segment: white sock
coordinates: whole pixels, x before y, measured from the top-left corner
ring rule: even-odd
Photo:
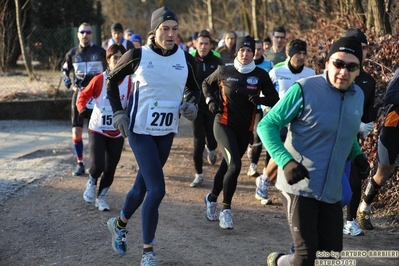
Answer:
[[[371,209],[371,205],[368,205],[363,202],[362,202],[360,206],[360,211],[364,212],[365,211],[370,211]]]

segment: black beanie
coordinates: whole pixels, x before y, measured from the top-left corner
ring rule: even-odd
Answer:
[[[123,33],[123,28],[121,24],[119,23],[114,23],[113,25],[112,23],[111,30],[112,31],[114,31]]]
[[[240,37],[237,39],[236,48],[236,53],[238,53],[239,49],[245,46],[251,48],[252,52],[255,53],[255,41],[251,36],[247,35],[248,36]]]
[[[368,42],[367,41],[366,35],[359,29],[358,29],[350,28],[352,29],[348,29],[345,34],[344,37],[355,37],[358,41],[367,45]]]
[[[166,7],[161,7],[153,12],[151,18],[151,30],[155,33],[160,24],[167,20],[175,20],[177,23],[178,21],[177,17],[175,14],[172,10]]]
[[[356,39],[352,37],[342,37],[335,42],[334,42],[330,49],[326,59],[328,60],[332,54],[336,53],[337,52],[342,52],[349,53],[354,55],[358,58],[360,63],[362,63],[362,54],[363,56],[362,50],[361,43]]]
[[[294,39],[294,40],[290,42],[289,46],[288,51],[289,56],[291,57],[297,53],[298,53],[301,51],[305,51],[303,52],[307,53],[307,44],[306,42],[299,39]]]

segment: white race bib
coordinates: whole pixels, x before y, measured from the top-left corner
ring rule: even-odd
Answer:
[[[161,101],[151,100],[148,109],[146,124],[146,130],[149,132],[164,132],[166,133],[170,132],[174,132],[178,126],[180,101]]]
[[[103,130],[115,130],[114,126],[113,125],[113,112],[111,107],[110,106],[108,107],[103,107],[101,110],[101,114],[102,114],[101,118],[101,122],[99,128]]]

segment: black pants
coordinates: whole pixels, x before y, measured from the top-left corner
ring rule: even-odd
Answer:
[[[278,265],[283,265],[306,266],[313,266],[316,258],[317,251],[338,252],[342,251],[343,245],[343,225],[342,221],[343,217],[341,202],[330,204],[311,198],[304,197],[282,192],[282,200],[284,208],[286,212],[288,222],[294,242],[295,248],[295,254],[290,254],[288,260],[284,260],[286,263]]]
[[[233,196],[235,192],[237,184],[237,180],[241,170],[241,159],[247,148],[252,132],[250,131],[237,131],[228,126],[217,123],[214,123],[214,134],[223,155],[223,159],[219,168],[214,178],[214,182],[212,190],[212,195],[218,196],[223,189],[223,203],[227,204],[231,204]]]
[[[113,182],[116,169],[117,165],[119,162],[124,142],[124,137],[114,138],[110,138],[100,134],[89,131],[89,153],[91,166],[89,172],[93,178],[98,179],[103,173],[100,183],[98,194],[99,195],[104,188],[109,188]]]
[[[352,193],[352,196],[350,201],[346,207],[347,207],[346,220],[351,221],[356,218],[356,216],[357,210],[361,200],[362,186],[363,180],[361,180],[358,176],[357,170],[356,166],[352,163],[350,172],[349,181]]]
[[[203,153],[206,145],[209,150],[215,150],[217,147],[217,143],[213,131],[214,115],[208,110],[204,110],[200,108],[196,118],[191,124],[194,138],[194,148],[193,157],[195,170],[197,174],[203,174]]]
[[[84,120],[85,119],[80,116],[76,105],[77,101],[78,93],[79,95],[79,89],[75,90],[72,96],[71,107],[71,119],[72,127],[82,127],[83,129],[84,124]],[[90,117],[92,110],[93,109],[89,109],[88,113],[86,115],[88,116],[84,118],[89,118],[91,118]]]

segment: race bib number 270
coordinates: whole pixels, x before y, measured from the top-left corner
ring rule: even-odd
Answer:
[[[155,101],[155,100],[150,103],[148,110],[146,125],[146,130],[154,132],[171,132],[175,131],[178,126],[180,101]]]

